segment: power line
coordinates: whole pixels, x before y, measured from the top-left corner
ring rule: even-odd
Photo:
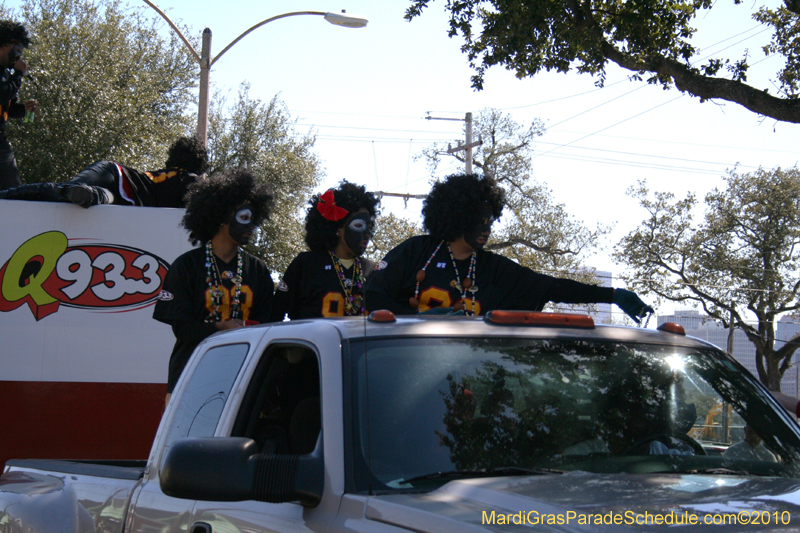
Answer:
[[[719,177],[720,171],[709,169],[700,169],[689,167],[685,167],[666,165],[654,163],[630,161],[618,159],[614,159],[575,155],[567,155],[555,153],[549,153],[546,157],[573,161],[577,161],[620,166],[658,170],[697,174]]]
[[[708,50],[708,49],[732,39],[744,34],[752,31],[761,27],[763,24],[758,24],[748,29],[716,42],[699,49],[698,50],[699,52]],[[763,31],[756,34],[750,37],[763,33]]]
[[[560,159],[631,167],[699,174],[719,177],[722,170],[696,168],[684,166],[666,165],[641,161],[585,156],[578,154],[558,154],[552,150],[532,156],[534,157],[543,156]],[[372,143],[373,147],[377,143],[429,145],[433,142],[429,140],[402,139],[367,137],[341,136],[318,136],[318,140],[336,142],[353,142]],[[571,148],[604,151],[601,149],[585,148],[572,146]],[[546,144],[552,144],[558,147],[568,146],[568,144],[542,143]],[[758,168],[745,165],[737,165],[742,168]],[[723,163],[704,162],[707,164],[724,165]],[[659,156],[649,156],[645,154],[638,154],[644,157],[661,157]],[[735,162],[731,162],[731,167],[737,164]],[[673,159],[667,157],[664,159]]]
[[[630,94],[637,91],[647,87],[647,85],[641,85],[628,92],[622,94],[604,102],[570,117],[554,124],[549,127],[554,127],[562,124],[596,109]]]
[[[595,151],[618,154],[669,160],[672,161],[679,161],[724,166],[731,165],[731,162],[715,162],[682,158],[678,158],[673,156],[665,156],[653,155],[637,152],[631,152],[607,149],[578,146],[571,146],[571,148],[582,150]],[[542,141],[538,141],[537,144],[542,144],[556,146],[561,146],[557,143],[551,143]],[[756,167],[745,167],[743,168],[758,168]]]
[[[392,128],[381,128],[369,127],[351,126],[329,125],[298,123],[297,126],[307,126],[319,128],[342,129],[372,131],[385,131],[405,133],[417,133],[436,134],[451,135],[455,132],[449,131],[412,130]]]
[[[766,148],[759,148],[706,144],[668,139],[660,139],[614,135],[603,135],[595,134],[601,137],[616,139],[630,140],[677,145],[690,145],[696,147],[719,148],[740,151],[770,152],[779,153],[796,153],[792,150],[782,150]],[[312,126],[316,128],[343,129],[370,131],[390,131],[406,133],[420,133],[450,135],[459,135],[459,133],[448,131],[431,131],[365,127],[359,126],[345,126],[322,124],[300,124],[306,126]],[[354,138],[371,142],[373,139],[386,140],[397,140],[393,137],[351,136],[340,136],[347,139]],[[418,139],[414,143],[429,142],[445,142],[452,141],[451,136],[434,139]],[[558,130],[552,127],[548,127],[546,132],[551,133],[558,132],[584,134],[585,132],[566,130]],[[332,134],[319,134],[315,137],[334,138],[339,136]],[[397,141],[405,143],[408,139],[402,138]],[[540,144],[549,144],[543,141],[535,141]],[[295,136],[303,136],[306,134],[298,133]]]
[[[627,121],[640,116],[656,109],[662,106],[673,102],[685,96],[683,93],[677,97],[657,105],[651,108],[624,119],[606,127],[564,144],[558,146],[546,152],[533,156],[532,159],[545,155],[558,149],[575,143],[601,132],[612,128]]]
[[[431,144],[435,142],[446,142],[447,139],[412,139],[402,138],[382,137],[360,136],[326,135],[317,135],[316,138],[320,140],[350,142],[362,142],[369,143],[373,142],[378,143],[400,143],[404,144],[408,143],[419,144]]]
[[[743,147],[719,145],[707,144],[703,144],[692,142],[662,139],[657,139],[605,134],[607,135],[597,135],[600,137],[607,137],[613,139],[631,140],[658,143],[682,145],[689,145],[697,147],[718,148],[740,151],[747,150],[761,152],[796,153],[796,150],[780,150],[765,148],[754,149],[750,147]],[[567,130],[560,130],[565,133],[573,133],[582,134],[585,132],[579,132]],[[553,132],[553,130],[548,130],[548,132]]]

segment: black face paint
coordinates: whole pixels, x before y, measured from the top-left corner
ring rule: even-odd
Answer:
[[[241,245],[247,244],[255,227],[254,219],[250,204],[244,204],[232,215],[229,221],[229,234],[235,241]]]
[[[485,236],[488,240],[488,234],[490,234],[492,225],[495,219],[488,210],[485,214],[481,224],[469,231],[465,232],[464,237],[466,243],[476,250],[482,250],[486,243],[485,240],[478,240]]]
[[[356,213],[344,228],[344,239],[345,243],[356,256],[360,256],[365,252],[368,242],[374,231],[374,222],[368,213]]]
[[[9,59],[12,66],[22,57],[24,46],[20,43],[16,43],[10,51],[9,55]]]

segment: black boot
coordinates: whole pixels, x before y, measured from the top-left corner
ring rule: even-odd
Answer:
[[[93,205],[113,204],[113,197],[109,191],[102,187],[94,186],[78,183],[67,182],[59,185],[58,190],[61,196],[76,205],[87,208]]]
[[[13,188],[0,191],[0,199],[26,200],[31,201],[41,201],[62,202],[69,201],[59,194],[57,184],[53,183],[33,183],[31,184],[24,184]]]

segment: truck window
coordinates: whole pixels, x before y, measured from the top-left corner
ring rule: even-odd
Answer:
[[[279,345],[269,347],[264,353],[246,394],[232,432],[233,436],[241,436],[255,439],[261,453],[278,453],[307,454],[314,450],[321,429],[319,364],[317,355],[310,347],[294,345]]]
[[[194,436],[201,437],[213,436],[223,408],[250,346],[243,343],[215,347],[207,351],[193,373],[181,397],[166,441],[164,455],[174,441],[181,438]]]
[[[795,425],[787,425],[751,376],[713,350],[681,348],[676,346],[562,339],[555,340],[486,338],[421,339],[391,338],[352,344],[356,425],[355,466],[357,490],[409,490],[444,483],[460,472],[512,468],[530,469],[581,470],[602,473],[643,472],[693,472],[718,469],[768,476],[796,477],[800,471],[799,434]]]

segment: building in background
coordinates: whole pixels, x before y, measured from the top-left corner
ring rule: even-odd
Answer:
[[[687,335],[703,339],[717,346],[721,349],[727,351],[729,331],[714,319],[708,317],[695,310],[683,310],[671,315],[658,316],[658,326],[669,321],[683,326]],[[755,348],[743,331],[736,329],[734,335],[733,356],[754,375],[758,378],[755,359]],[[776,350],[800,332],[800,320],[784,315],[777,324],[776,331]],[[780,386],[783,393],[795,396],[800,396],[800,365],[795,365],[786,371]]]
[[[775,348],[778,349],[793,339],[796,335],[800,334],[800,319],[789,316],[783,316],[777,324],[776,331],[776,339]],[[800,397],[800,364],[798,364],[798,351],[792,356],[792,362],[793,366],[786,371],[781,382],[781,391],[796,397]]]

